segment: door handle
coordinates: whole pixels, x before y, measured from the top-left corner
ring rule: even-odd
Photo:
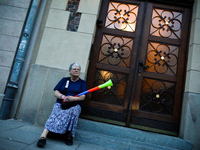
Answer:
[[[96,24],[97,27],[102,27],[102,25],[103,21],[101,19],[97,19]]]
[[[145,70],[149,68],[149,66],[147,66],[143,63],[144,62],[140,60],[139,62],[139,66],[138,73],[142,73],[143,69]]]

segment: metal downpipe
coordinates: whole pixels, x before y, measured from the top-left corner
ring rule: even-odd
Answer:
[[[3,99],[2,104],[0,110],[0,118],[1,120],[5,120],[9,118],[10,113],[14,99],[18,89],[18,85],[19,77],[21,73],[23,65],[25,60],[25,56],[28,49],[28,45],[30,40],[32,29],[33,31],[34,23],[36,18],[40,3],[40,0],[33,0],[31,6],[28,16],[23,32],[18,49],[17,54],[15,58],[14,67],[13,66],[11,77],[7,85],[5,95]]]

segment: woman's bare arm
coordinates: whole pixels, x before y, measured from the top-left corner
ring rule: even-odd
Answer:
[[[54,91],[54,96],[59,99],[63,99],[66,101],[64,102],[77,101],[81,101],[85,99],[85,95],[82,95],[78,97],[70,96],[66,96],[62,94],[57,90]]]
[[[62,99],[66,96],[62,94],[57,90],[54,91],[54,96],[59,99]]]

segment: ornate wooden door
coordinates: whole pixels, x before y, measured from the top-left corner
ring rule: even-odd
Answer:
[[[91,56],[88,72],[87,83],[89,89],[105,82],[109,79],[112,79],[114,86],[110,88],[106,88],[89,94],[85,103],[82,116],[93,119],[131,127],[157,131],[158,132],[167,131],[168,134],[175,134],[179,131],[179,126],[183,92],[188,41],[189,21],[190,10],[187,8],[168,5],[163,5],[140,1],[126,0],[115,1],[103,0],[99,18],[97,22],[97,29]]]

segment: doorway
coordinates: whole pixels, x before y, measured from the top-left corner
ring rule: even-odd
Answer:
[[[184,86],[188,42],[190,9],[183,7],[153,3],[146,1],[118,0],[113,1],[107,0],[103,0],[101,9],[97,24],[97,29],[91,54],[90,62],[87,77],[87,81],[88,89],[99,85],[111,79],[114,85],[112,87],[105,88],[88,94],[82,113],[84,117],[99,121],[107,122],[124,126],[174,135],[178,135],[180,119]]]

